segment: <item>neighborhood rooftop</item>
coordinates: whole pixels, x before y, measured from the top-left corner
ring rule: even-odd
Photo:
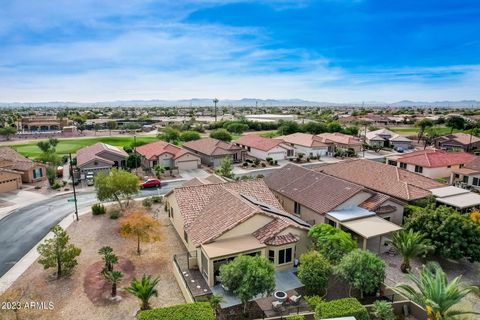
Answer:
[[[108,151],[116,154],[123,157],[127,157],[128,155],[124,150],[101,142],[99,142],[90,146],[79,149],[76,156],[77,160],[77,166],[80,166],[92,160],[100,160],[106,163],[113,164],[113,161],[105,157],[102,157],[102,152]]]
[[[235,142],[236,144],[245,146],[257,149],[264,151],[268,151],[277,146],[283,143],[283,141],[278,139],[274,139],[266,138],[259,136],[255,134],[247,134],[242,136],[237,140]]]
[[[211,138],[204,138],[197,140],[191,141],[184,143],[184,147],[198,152],[204,154],[213,156],[220,155],[226,155],[234,153],[236,151],[241,150],[241,148],[232,143],[228,143],[223,141]]]
[[[455,165],[465,164],[477,158],[477,157],[469,153],[463,152],[450,152],[439,150],[425,149],[427,150],[423,150],[409,153],[395,157],[395,160],[404,163],[430,168],[443,167]]]
[[[181,148],[171,144],[164,141],[157,141],[155,142],[140,146],[136,148],[136,152],[142,155],[148,160],[156,159],[160,155],[167,153],[174,155],[174,159],[179,157],[188,152]]]

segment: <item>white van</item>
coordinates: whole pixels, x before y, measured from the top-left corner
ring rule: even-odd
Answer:
[[[94,184],[94,173],[92,172],[87,172],[85,179],[86,179],[87,185],[88,186],[93,186]]]

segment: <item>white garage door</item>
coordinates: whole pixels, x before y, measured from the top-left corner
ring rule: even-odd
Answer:
[[[283,152],[271,152],[273,153],[269,153],[268,156],[272,158],[274,160],[281,160],[285,159],[285,153]]]
[[[198,167],[198,161],[196,160],[191,160],[189,161],[178,161],[177,164],[179,170],[186,170],[197,169]]]

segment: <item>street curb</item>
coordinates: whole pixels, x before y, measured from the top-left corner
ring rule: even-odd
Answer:
[[[4,293],[38,258],[40,256],[37,250],[38,245],[44,242],[44,241],[53,237],[53,233],[50,232],[42,239],[26,254],[9,270],[0,278],[0,294]],[[67,215],[63,220],[58,223],[63,229],[67,229],[75,220],[74,212],[73,215]],[[84,215],[91,212],[90,207],[89,209],[81,212],[79,212],[79,216]]]

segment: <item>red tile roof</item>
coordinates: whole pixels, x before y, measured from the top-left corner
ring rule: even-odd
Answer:
[[[275,138],[276,139],[282,140],[286,142],[291,144],[304,146],[307,147],[319,147],[323,146],[327,148],[328,144],[323,142],[321,138],[311,134],[301,133],[294,133],[292,134]]]
[[[96,143],[96,144],[82,148],[78,150],[76,155],[77,161],[77,166],[81,166],[86,163],[94,159],[108,163],[113,165],[113,161],[110,160],[101,156],[100,153],[104,152],[108,152],[125,158],[129,155],[122,149],[100,142]]]
[[[360,139],[356,137],[337,132],[335,133],[324,133],[316,135],[316,137],[320,138],[322,142],[327,143],[331,142],[336,143],[348,145],[353,145],[355,146],[362,145],[362,143]]]
[[[313,169],[316,171],[325,173],[363,186],[378,192],[384,193],[399,199],[409,201],[423,198],[431,195],[430,189],[443,186],[444,185],[434,180],[415,173],[404,170],[394,166],[365,159],[355,159],[326,165]]]
[[[268,151],[282,144],[283,142],[282,140],[276,139],[265,138],[254,134],[247,134],[242,136],[238,139],[239,140],[233,141],[237,144],[242,145],[256,149],[264,151]]]
[[[172,155],[174,159],[176,159],[185,154],[189,152],[188,151],[172,144],[168,143],[164,141],[155,141],[157,142],[150,143],[136,148],[136,152],[137,152],[143,156],[148,160],[154,160],[161,155],[165,153],[168,153]]]
[[[437,150],[428,149],[405,154],[397,157],[397,161],[404,163],[430,168],[445,167],[454,165],[465,164],[473,160],[478,157],[471,154],[464,152],[448,152],[441,150]]]
[[[212,156],[216,156],[229,155],[241,150],[241,148],[232,143],[227,143],[223,141],[211,138],[203,138],[198,140],[186,142],[183,146],[188,149],[193,150],[206,155]]]
[[[33,161],[23,156],[19,153],[13,149],[9,147],[0,147],[0,156],[1,166],[8,169],[15,170],[26,171],[32,169],[37,164]]]

